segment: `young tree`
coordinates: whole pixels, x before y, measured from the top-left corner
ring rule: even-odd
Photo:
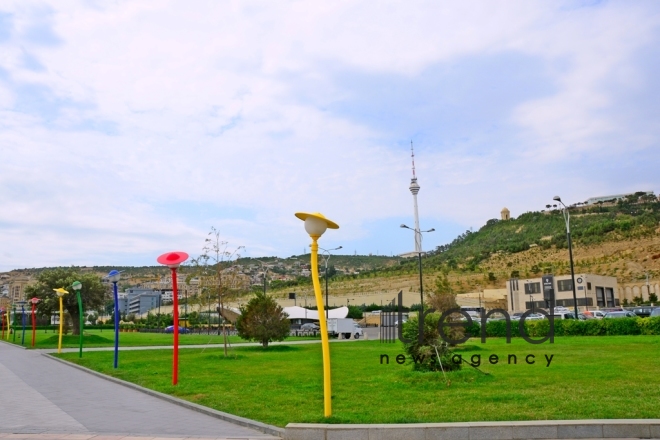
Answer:
[[[459,307],[456,301],[456,295],[448,279],[446,272],[441,272],[437,277],[435,281],[435,289],[427,296],[430,307],[434,309],[441,314],[448,310],[459,308]],[[460,327],[451,327],[446,330],[453,340],[460,340],[464,335],[464,330]],[[461,315],[454,313],[447,318],[447,322],[455,322],[461,318]]]
[[[287,315],[274,299],[259,291],[256,296],[249,301],[247,305],[241,308],[241,314],[238,319],[236,325],[239,336],[248,340],[253,340],[261,342],[263,347],[267,348],[269,342],[274,341],[282,341],[288,336],[290,329],[290,324]]]
[[[198,277],[200,292],[197,297],[200,307],[208,306],[217,299],[217,312],[222,318],[227,303],[236,298],[249,289],[249,278],[241,274],[234,262],[240,257],[238,252],[245,247],[239,246],[233,251],[228,251],[228,242],[221,240],[219,231],[212,226],[204,245],[202,255],[192,261],[194,275]],[[228,355],[228,343],[226,329],[223,325],[224,355]]]
[[[93,274],[82,274],[72,268],[59,268],[41,272],[37,278],[37,283],[25,288],[26,298],[36,297],[41,299],[36,309],[39,315],[49,315],[59,310],[59,300],[53,289],[61,287],[70,292],[63,297],[63,307],[69,314],[73,322],[72,328],[74,335],[79,335],[79,312],[76,292],[70,286],[75,281],[82,282],[81,296],[83,304],[83,311],[96,309],[102,306],[107,288],[101,282],[100,277]]]

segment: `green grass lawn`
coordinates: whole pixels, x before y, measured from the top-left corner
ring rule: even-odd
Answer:
[[[119,332],[119,347],[138,346],[156,346],[173,344],[173,334],[129,332]],[[84,348],[99,347],[114,347],[114,330],[85,330],[83,340]],[[179,345],[223,344],[223,336],[215,334],[208,335],[188,334],[179,334]],[[58,347],[58,334],[51,331],[47,333],[41,330],[36,332],[35,349],[50,349]],[[70,335],[63,335],[62,348],[77,348],[79,344],[79,336]],[[249,342],[237,336],[229,336],[228,339],[231,344],[237,344]],[[19,329],[14,342],[14,334],[10,335],[8,341],[20,345],[22,333]],[[32,335],[31,330],[26,330],[25,337],[25,346],[31,349],[31,341]],[[286,341],[299,340],[320,339],[320,337],[290,337]]]
[[[394,357],[404,352],[400,343],[382,344],[377,341],[331,344],[333,383],[333,416],[329,421],[323,418],[322,360],[320,344],[274,346],[265,351],[258,347],[234,347],[231,357],[225,358],[219,349],[192,349],[180,351],[179,386],[171,386],[171,351],[121,352],[117,371],[112,368],[112,352],[87,353],[79,360],[76,354],[61,354],[62,358],[131,382],[226,412],[280,426],[290,422],[375,423],[393,423],[612,418],[657,418],[660,399],[660,336],[557,337],[554,344],[532,345],[517,337],[508,345],[503,339],[489,339],[485,345],[473,340],[458,351],[466,358],[477,354],[481,355],[481,370],[490,374],[485,375],[470,367],[449,374],[450,385],[446,384],[441,373],[414,373],[410,364],[398,365]],[[506,363],[508,354],[516,354],[519,362],[515,365]],[[494,366],[487,360],[492,354],[498,355],[501,361]],[[390,355],[389,365],[379,363],[381,353]],[[524,359],[529,353],[536,356],[534,364],[527,364]],[[554,355],[548,368],[544,355]]]

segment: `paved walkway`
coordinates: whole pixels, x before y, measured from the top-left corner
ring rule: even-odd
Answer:
[[[192,437],[215,438],[271,439],[275,438],[254,430],[236,425],[165,401],[103,379],[66,365],[42,355],[41,351],[26,350],[0,342],[0,433],[15,435],[0,435],[1,439],[24,439],[28,438],[50,440],[62,439],[73,440],[117,440],[126,436],[155,437]]]

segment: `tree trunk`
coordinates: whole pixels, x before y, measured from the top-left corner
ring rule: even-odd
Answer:
[[[227,338],[226,327],[224,324],[224,316],[223,319],[223,330],[224,350],[224,356],[227,357],[228,355],[227,342]],[[222,313],[224,310],[224,305],[222,301],[220,301],[220,309]]]
[[[263,348],[267,348],[268,346],[268,342],[270,342],[266,339],[267,340],[262,340],[262,346]]]
[[[72,310],[64,310],[67,312],[71,319],[71,327],[72,335],[79,335],[80,333],[80,317],[78,309]],[[66,314],[65,312],[65,316],[66,318]]]

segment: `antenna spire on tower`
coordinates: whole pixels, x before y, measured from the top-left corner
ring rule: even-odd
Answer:
[[[411,139],[411,152],[412,164],[412,168],[413,178],[416,178],[415,171],[414,154],[413,143]]]

